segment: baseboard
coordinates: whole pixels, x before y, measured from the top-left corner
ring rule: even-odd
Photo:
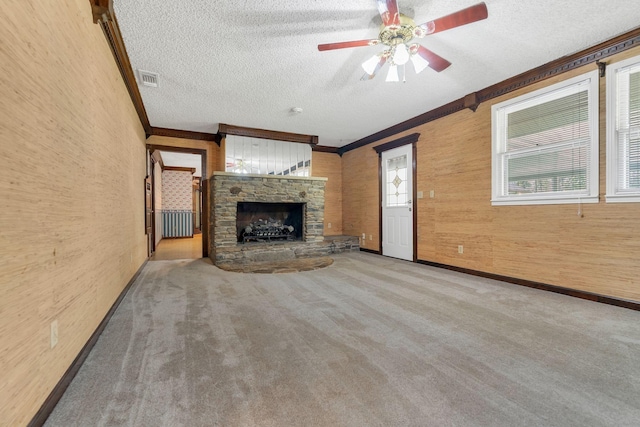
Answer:
[[[574,289],[553,285],[522,279],[490,273],[459,267],[422,260],[417,260],[418,263],[431,266],[459,272],[467,274],[501,281],[523,286],[552,292],[592,301],[640,311],[640,302],[632,301]]]
[[[30,427],[42,427],[81,367],[114,313],[129,290],[132,285],[148,262],[148,258],[140,267],[132,277],[103,319],[70,366],[56,385],[28,425]]]
[[[360,251],[374,254],[381,255],[381,252],[379,251],[368,249],[360,247]]]

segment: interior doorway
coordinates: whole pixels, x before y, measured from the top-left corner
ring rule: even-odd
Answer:
[[[208,256],[208,233],[206,192],[202,190],[206,183],[206,150],[152,145],[148,145],[153,161],[153,215],[154,219],[153,236],[155,251],[150,260],[183,259],[194,259]]]

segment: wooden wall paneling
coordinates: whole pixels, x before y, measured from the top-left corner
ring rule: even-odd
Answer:
[[[223,137],[221,140],[219,145],[218,158],[215,165],[216,167],[215,171],[225,171],[226,169],[226,159],[225,155],[226,143],[226,139]]]
[[[146,174],[145,134],[100,27],[92,23],[91,10],[86,2],[61,2],[45,7],[35,0],[2,2],[0,33],[0,130],[2,134],[0,180],[0,260],[0,319],[0,361],[3,371],[0,392],[0,425],[27,425],[88,340],[129,280],[147,258],[147,244],[144,228],[144,178]],[[59,342],[50,349],[50,324],[58,321]]]
[[[379,208],[380,204],[378,182],[378,154],[368,146],[350,151],[342,156],[343,196],[343,227],[345,235],[361,236],[364,232],[367,238],[360,246],[366,249],[377,251],[381,249],[379,245]]]
[[[437,202],[435,196],[439,195],[435,187],[435,175],[434,158],[431,154],[434,136],[429,134],[425,135],[423,134],[416,144],[416,170],[417,174],[416,179],[416,193],[422,192],[422,198],[416,198],[416,204],[418,209],[416,233],[417,247],[416,253],[418,260],[435,259],[435,242],[432,237],[435,232],[435,206]],[[434,198],[430,197],[430,190],[434,190]]]
[[[558,251],[562,254],[563,264],[559,272],[564,286],[599,293],[605,288],[609,293],[623,298],[640,300],[640,280],[637,275],[640,258],[639,228],[640,208],[636,203],[622,203],[613,205],[605,205],[601,209],[600,205],[582,206],[583,217],[577,216],[577,206],[573,205],[566,214],[558,218],[559,228],[559,246]],[[588,280],[583,277],[586,271],[590,272]]]
[[[156,248],[162,237],[162,174],[161,163],[159,162],[155,164],[154,171],[154,205],[155,229],[154,234]]]
[[[418,131],[422,136],[417,144],[417,191],[423,191],[424,198],[418,200],[418,254],[420,260],[579,290],[622,299],[640,301],[640,281],[637,275],[637,263],[640,256],[640,221],[636,220],[640,209],[637,203],[606,203],[603,196],[605,189],[605,79],[601,79],[600,120],[600,203],[582,205],[582,216],[577,215],[578,205],[491,206],[491,105],[586,72],[595,68],[594,63],[514,91],[479,105],[476,112],[466,109],[392,136],[396,138]],[[357,235],[369,227],[370,218],[379,219],[377,196],[367,193],[367,186],[378,184],[375,169],[367,154],[375,144],[371,144],[343,153],[344,207],[343,214],[346,233]],[[640,54],[640,47],[609,57],[609,63]],[[464,245],[464,254],[457,254],[458,244]],[[433,188],[436,197],[429,199],[429,192]],[[391,137],[378,141],[382,144],[389,141]]]
[[[207,177],[202,178],[206,178],[210,177],[214,171],[220,171],[219,159],[222,155],[223,149],[212,141],[196,140],[163,136],[150,135],[147,139],[147,144],[161,151],[163,148],[184,149],[188,151],[189,149],[204,150],[206,151],[206,169]]]
[[[317,177],[324,177],[328,178],[325,188],[325,203],[324,226],[324,233],[326,236],[343,234],[343,199],[343,184],[341,158],[336,154],[324,152],[312,151],[312,176]],[[327,227],[330,222],[331,228]]]

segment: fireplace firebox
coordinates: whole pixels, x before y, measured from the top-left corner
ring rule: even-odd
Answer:
[[[304,217],[305,203],[278,203],[256,202],[237,202],[236,228],[237,230],[237,241],[241,243],[256,242],[267,242],[281,240],[302,240],[304,227]]]

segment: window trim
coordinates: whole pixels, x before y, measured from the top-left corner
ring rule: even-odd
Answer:
[[[599,74],[597,69],[520,96],[492,105],[492,157],[491,161],[492,173],[492,191],[491,202],[492,206],[512,205],[592,203],[599,203]],[[503,169],[501,159],[506,141],[500,138],[504,136],[504,122],[507,111],[513,112],[514,106],[522,109],[554,100],[554,93],[585,82],[588,92],[588,105],[590,140],[588,144],[590,149],[589,162],[589,186],[587,194],[572,194],[568,192],[538,194],[514,195],[502,195],[501,190],[503,179]]]
[[[607,66],[606,87],[606,125],[607,129],[606,134],[606,190],[605,199],[607,203],[634,202],[640,202],[640,189],[636,190],[618,190],[617,186],[618,182],[618,145],[616,131],[616,119],[618,111],[617,86],[617,73],[619,69],[635,65],[640,65],[640,55],[618,62],[614,63]]]

